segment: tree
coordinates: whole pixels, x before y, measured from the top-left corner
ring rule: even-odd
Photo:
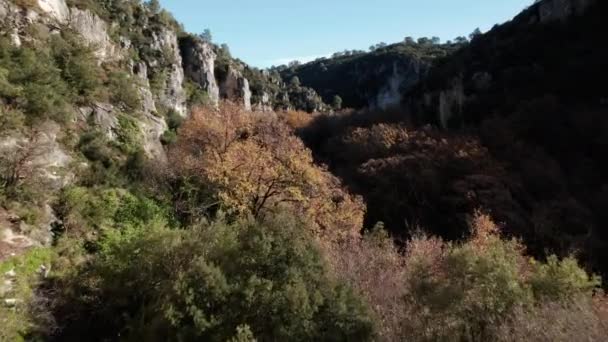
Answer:
[[[220,220],[183,230],[174,230],[154,226],[126,227],[120,230],[106,230],[98,244],[100,253],[71,277],[56,285],[66,297],[57,311],[65,310],[70,313],[62,317],[58,340],[68,340],[74,336],[93,336],[101,340],[108,340],[120,335],[121,339],[159,341],[230,341],[236,336],[246,335],[263,341],[312,341],[317,340],[370,341],[373,333],[372,321],[365,305],[346,285],[333,279],[316,243],[303,222],[288,215],[280,214],[258,221],[242,219],[230,224]]]
[[[426,45],[430,43],[431,42],[429,38],[425,37],[420,37],[422,38],[418,38],[417,43],[421,45]]]
[[[212,34],[210,30],[209,29],[205,29],[200,35],[199,33],[199,38],[208,43],[211,43],[213,40]]]
[[[0,147],[0,192],[12,197],[16,196],[25,185],[35,185],[40,186],[40,166],[38,160],[50,151],[48,145],[41,141],[44,134],[35,129],[31,129],[27,135],[15,140],[14,144],[6,144]]]
[[[301,65],[301,62],[297,60],[293,60],[295,61],[292,61],[288,63],[288,67],[293,68],[295,68]]]
[[[477,28],[469,35],[469,39],[472,40],[473,40],[477,37],[481,35],[482,35],[482,33],[480,29],[481,28]]]
[[[181,126],[177,143],[170,149],[169,158],[175,175],[192,183],[184,195],[184,205],[178,203],[178,207],[186,207],[188,212],[220,207],[232,215],[250,215],[262,218],[274,209],[279,207],[311,220],[313,229],[330,241],[340,237],[357,235],[362,223],[363,206],[359,198],[353,197],[344,191],[338,179],[326,171],[315,166],[311,152],[305,148],[302,142],[284,122],[270,118],[256,118],[234,104],[222,104],[218,112],[210,109],[199,109],[193,112],[192,117]],[[189,195],[203,190],[208,192],[206,203],[188,202]],[[176,189],[175,193],[179,195],[183,189]]]
[[[458,44],[465,44],[469,41],[468,40],[467,38],[463,36],[459,36],[454,39],[454,42]]]
[[[151,13],[156,14],[158,14],[161,10],[161,6],[159,0],[149,0],[146,4],[146,5],[151,12]]]
[[[413,37],[409,36],[404,39],[404,43],[407,45],[414,45],[416,43]]]
[[[431,38],[431,42],[433,45],[437,45],[440,44],[441,40],[439,37],[435,36]]]
[[[290,79],[290,83],[289,81],[291,87],[295,87],[296,88],[300,86],[301,85],[300,80],[298,76],[294,76]]]

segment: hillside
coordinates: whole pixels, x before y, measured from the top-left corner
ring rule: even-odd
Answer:
[[[604,16],[608,9],[604,3],[544,1],[530,7],[509,22],[499,25],[448,56],[435,60],[426,77],[402,95],[403,109],[381,113],[365,111],[350,115],[318,118],[312,126],[303,129],[302,136],[321,161],[326,162],[355,192],[364,196],[368,205],[366,220],[368,227],[382,220],[394,234],[406,237],[419,226],[451,239],[459,239],[468,230],[466,217],[479,208],[490,211],[506,232],[525,241],[531,253],[541,256],[547,252],[562,255],[577,254],[592,270],[608,274],[605,253],[608,241],[605,228],[606,188],[606,164],[603,156],[607,148],[606,94],[600,86],[607,76],[604,66],[607,56]]]
[[[338,55],[330,58],[321,58],[315,61],[301,65],[285,66],[277,68],[284,80],[289,81],[294,77],[298,78],[302,85],[315,89],[323,98],[326,103],[332,103],[334,96],[339,96],[342,100],[342,105],[346,108],[361,108],[369,106],[383,108],[399,105],[401,101],[401,94],[409,90],[424,77],[431,63],[434,59],[448,55],[459,48],[463,43],[438,44],[428,39],[418,42],[411,41],[376,47],[370,52],[356,51]]]
[[[589,0],[544,0],[487,34],[443,44],[434,39],[406,39],[403,43],[375,46],[371,52],[349,52],[306,64],[260,70],[231,55],[228,45],[213,42],[210,32],[190,33],[155,0],[0,0],[0,341],[578,341],[602,341],[608,334],[608,300],[602,290],[608,239],[602,229],[607,205],[604,154],[608,132],[604,89],[606,46],[602,30],[607,5]]]

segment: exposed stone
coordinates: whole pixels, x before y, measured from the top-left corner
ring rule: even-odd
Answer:
[[[153,41],[152,48],[164,54],[170,64],[166,67],[167,75],[163,88],[163,92],[159,96],[160,103],[166,107],[173,110],[182,116],[186,116],[187,112],[186,95],[184,88],[184,71],[182,65],[183,62],[176,34],[174,31],[164,29],[157,33],[153,33]]]
[[[183,63],[185,75],[202,88],[208,95],[211,102],[215,104],[219,104],[220,92],[215,76],[215,61],[217,56],[210,44],[199,39],[192,38],[180,41],[180,48],[182,52]]]
[[[267,92],[263,92],[261,96],[260,101],[253,106],[253,110],[259,112],[271,112],[273,111],[272,104],[270,96]]]
[[[449,122],[452,117],[457,113],[460,114],[464,105],[465,100],[464,89],[463,84],[461,79],[452,80],[452,86],[448,89],[441,91],[439,95],[439,107],[438,109],[440,122],[443,128],[448,128]]]
[[[14,307],[23,302],[22,301],[22,300],[14,298],[10,298],[12,299],[5,299],[4,302],[5,306],[10,307]]]
[[[103,103],[94,103],[91,107],[79,107],[80,117],[83,122],[93,124],[110,140],[115,140],[115,130],[118,124],[118,119],[114,112],[114,108],[111,104]]]
[[[155,113],[157,110],[153,95],[151,91],[148,76],[148,71],[146,63],[140,62],[131,67],[132,72],[135,77],[141,101],[142,109],[144,113]]]
[[[147,155],[159,162],[166,163],[166,155],[163,147],[160,141],[160,139],[164,133],[168,128],[165,120],[150,113],[145,113],[144,118],[140,121],[140,125],[143,135],[143,147]]]
[[[419,60],[415,59],[411,59],[405,63],[394,61],[392,67],[392,74],[387,79],[385,86],[380,89],[374,99],[370,102],[370,106],[374,108],[387,109],[391,107],[401,106],[402,95],[405,90],[410,88],[418,82],[419,82],[421,74],[421,64]]]
[[[71,8],[69,22],[70,27],[80,34],[86,43],[96,48],[95,54],[100,60],[104,61],[116,58],[118,53],[116,48],[108,34],[108,24],[96,15],[88,10],[81,10],[77,8]]]
[[[70,11],[65,1],[66,0],[38,0],[38,5],[41,10],[51,17],[59,22],[59,23],[64,24],[68,22],[70,15]]]
[[[248,80],[244,77],[241,72],[232,66],[230,66],[226,75],[220,85],[220,95],[222,98],[237,102],[243,105],[246,110],[251,110],[251,93]]]

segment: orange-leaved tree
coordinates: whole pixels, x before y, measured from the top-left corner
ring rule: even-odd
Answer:
[[[195,180],[198,185],[206,188],[211,199],[210,204],[219,206],[230,213],[260,217],[277,208],[286,209],[302,217],[309,218],[317,232],[334,237],[355,235],[361,230],[364,207],[361,200],[346,193],[337,179],[324,169],[315,165],[311,153],[286,124],[269,114],[247,112],[239,106],[225,102],[218,108],[200,108],[193,111],[191,118],[184,123],[179,132],[177,141],[170,151],[170,163],[177,177]]]

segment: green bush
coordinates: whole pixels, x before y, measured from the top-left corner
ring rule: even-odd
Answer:
[[[143,136],[137,120],[127,115],[118,115],[118,124],[116,132],[117,137],[116,141],[120,150],[125,153],[134,153],[142,148],[142,142]]]
[[[447,340],[482,341],[496,339],[497,330],[518,312],[533,312],[536,307],[548,304],[568,305],[581,298],[590,299],[600,284],[599,279],[588,276],[572,257],[560,261],[554,255],[545,263],[528,259],[523,254],[523,247],[516,240],[504,240],[497,235],[495,226],[482,216],[476,220],[476,227],[490,227],[490,230],[477,230],[470,242],[454,245],[446,244],[434,249],[422,246],[431,246],[426,239],[411,241],[407,263],[408,268],[406,305],[409,315],[417,317],[403,326],[414,340]]]
[[[86,234],[90,232],[103,232],[107,230],[124,229],[128,227],[138,227],[151,224],[167,225],[168,211],[160,207],[153,201],[145,197],[137,196],[126,190],[117,188],[99,188],[71,187],[63,191],[59,207],[67,233],[81,232]]]
[[[100,89],[102,86],[102,71],[98,64],[97,59],[92,48],[85,46],[81,41],[79,37],[69,31],[65,31],[62,35],[53,35],[51,38],[51,47],[53,55],[57,65],[61,71],[62,78],[66,81],[73,96],[75,101],[84,103],[98,99],[100,96]]]
[[[294,219],[282,216],[263,222],[242,221],[232,224],[220,221],[189,230],[169,230],[156,226],[115,230],[108,233],[100,243],[100,252],[93,262],[74,279],[63,284],[65,293],[74,294],[65,301],[71,315],[60,320],[66,324],[60,331],[59,339],[82,338],[101,340],[119,335],[125,339],[156,341],[173,340],[189,341],[202,340],[220,341],[233,340],[265,340],[308,341],[313,340],[358,341],[369,340],[372,333],[372,325],[364,306],[348,288],[332,280],[328,275],[326,266],[311,237],[306,234],[307,229]]]
[[[115,71],[109,74],[108,88],[110,91],[110,100],[116,105],[127,111],[133,112],[138,110],[141,105],[141,99],[136,85],[136,81],[125,72]]]
[[[54,120],[61,123],[68,120],[73,111],[70,105],[75,102],[80,103],[90,101],[99,97],[101,84],[101,70],[96,61],[91,49],[85,47],[76,36],[66,31],[61,35],[51,35],[46,42],[32,42],[19,47],[13,46],[11,42],[5,38],[0,38],[0,97],[13,108],[17,108],[25,113],[30,124],[48,119]]]
[[[5,341],[25,341],[27,336],[34,331],[44,328],[36,324],[36,320],[32,319],[31,315],[34,310],[35,289],[41,283],[44,272],[43,265],[48,270],[54,257],[54,252],[48,248],[37,248],[31,250],[20,256],[11,258],[0,263],[0,281],[3,286],[6,280],[12,282],[12,289],[4,295],[0,294],[0,327],[0,340]],[[15,305],[11,307],[5,305],[4,299],[16,299]],[[10,277],[6,274],[11,271],[15,273],[15,277]]]

